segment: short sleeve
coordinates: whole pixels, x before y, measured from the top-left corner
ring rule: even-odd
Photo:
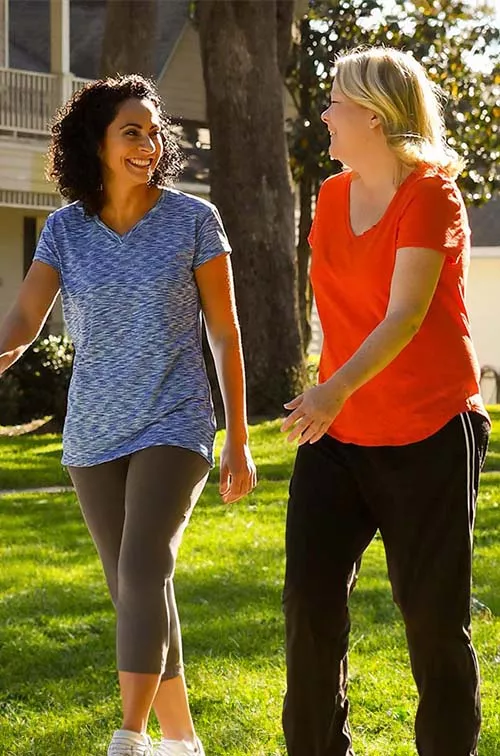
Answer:
[[[212,259],[222,254],[227,254],[231,252],[231,247],[226,234],[219,212],[215,206],[210,205],[206,214],[200,219],[196,237],[193,267],[195,269]]]
[[[49,265],[59,272],[61,269],[60,261],[52,229],[52,216],[49,216],[40,235],[34,255],[33,261],[39,261]]]
[[[350,172],[346,170],[338,172],[327,178],[321,185],[318,192],[313,220],[308,236],[308,244],[312,248],[318,244],[324,234],[326,229],[331,229],[332,223],[337,223],[344,208],[345,189],[348,188]]]
[[[465,206],[458,188],[454,182],[439,176],[425,177],[414,185],[412,196],[401,217],[398,227],[396,248],[417,247],[432,249],[444,253],[454,261],[458,260],[469,243],[470,231]]]
[[[322,197],[324,193],[324,189],[326,182],[324,182],[320,187],[317,197],[316,202],[315,210],[313,220],[308,236],[308,243],[311,248],[314,246],[317,236],[322,204],[323,204]]]

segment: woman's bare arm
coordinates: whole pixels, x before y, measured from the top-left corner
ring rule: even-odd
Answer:
[[[0,375],[19,358],[39,334],[53,306],[60,288],[58,272],[53,268],[43,262],[35,261],[31,266],[18,294],[15,302],[0,325]]]
[[[220,491],[226,504],[232,502],[249,492],[255,486],[256,478],[255,468],[248,449],[248,432],[246,416],[245,382],[242,349],[234,295],[233,279],[229,256],[221,255],[195,269],[195,275],[205,320],[209,342],[214,359],[224,404],[226,423],[226,443],[221,455],[221,472]]]
[[[325,382],[308,390],[284,406],[292,411],[282,425],[283,433],[293,428],[287,439],[291,440],[300,437],[300,444],[319,440],[341,409],[346,399],[393,361],[409,343],[419,330],[431,304],[445,260],[445,255],[436,250],[424,248],[405,248],[398,250],[387,311],[384,319],[364,341],[350,359]]]

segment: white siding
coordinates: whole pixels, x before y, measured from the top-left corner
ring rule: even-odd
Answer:
[[[188,21],[180,35],[177,43],[159,78],[158,87],[166,106],[167,113],[176,119],[184,119],[207,123],[205,90],[199,40],[199,35],[192,23]],[[285,118],[295,118],[296,110],[289,92],[284,88],[284,96]]]
[[[500,374],[500,247],[496,256],[479,257],[474,250],[469,272],[467,295],[467,304],[470,316],[473,338],[481,367],[491,366]]]
[[[159,91],[165,103],[167,112],[173,117],[202,122],[206,122],[206,103],[204,82],[198,34],[191,23],[187,22],[172,53],[158,81]]]
[[[55,190],[46,180],[44,174],[47,144],[44,139],[40,143],[13,139],[0,140],[0,188],[7,190],[47,193]]]

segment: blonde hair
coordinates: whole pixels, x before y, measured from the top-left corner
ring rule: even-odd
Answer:
[[[370,109],[378,115],[388,144],[402,165],[414,167],[423,162],[440,168],[450,177],[455,178],[464,169],[465,161],[446,143],[444,121],[441,103],[443,98],[443,91],[429,79],[422,65],[409,54],[392,48],[374,47],[364,49],[360,48],[336,58],[335,82],[342,94],[359,105]]]

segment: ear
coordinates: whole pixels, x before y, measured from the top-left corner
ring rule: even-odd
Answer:
[[[375,112],[371,111],[369,113],[369,128],[374,129],[381,126],[381,122],[380,118]]]

